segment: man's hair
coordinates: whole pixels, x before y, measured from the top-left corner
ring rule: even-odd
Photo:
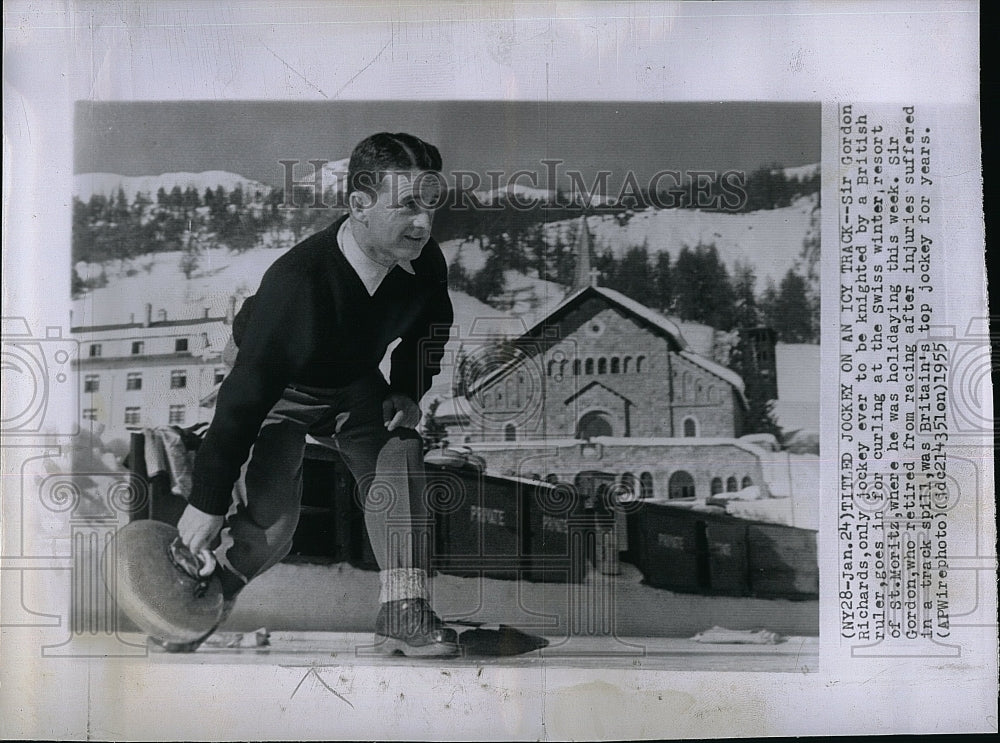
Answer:
[[[355,147],[350,157],[348,177],[348,194],[358,190],[366,190],[376,188],[386,171],[413,170],[441,172],[442,160],[436,147],[410,134],[380,132],[366,138]]]

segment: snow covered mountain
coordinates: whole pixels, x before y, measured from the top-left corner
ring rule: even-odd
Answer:
[[[168,193],[176,186],[183,191],[190,187],[195,188],[201,196],[207,187],[214,190],[220,185],[228,192],[239,186],[249,198],[262,198],[271,192],[271,187],[232,172],[215,170],[195,173],[191,172],[169,172],[156,175],[128,176],[100,172],[74,175],[74,195],[86,203],[95,193],[111,197],[121,188],[130,203],[138,193],[143,193],[155,201],[157,190],[162,187]]]

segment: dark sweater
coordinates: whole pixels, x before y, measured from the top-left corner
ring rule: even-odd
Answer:
[[[433,376],[438,373],[453,314],[447,287],[447,267],[439,246],[432,238],[413,262],[414,275],[394,266],[372,297],[337,245],[337,231],[346,217],[295,246],[273,263],[264,275],[243,332],[235,365],[220,387],[214,418],[195,459],[190,504],[209,514],[225,514],[231,502],[232,489],[267,414],[289,384],[323,389],[341,387],[376,371],[388,347],[397,337],[402,339],[391,355],[390,389],[418,401],[428,389]]]

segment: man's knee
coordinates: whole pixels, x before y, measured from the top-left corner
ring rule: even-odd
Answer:
[[[422,438],[418,432],[412,429],[398,429],[390,433],[389,437],[382,448],[382,455],[389,454],[408,458],[416,457],[422,459],[423,446],[423,442]]]

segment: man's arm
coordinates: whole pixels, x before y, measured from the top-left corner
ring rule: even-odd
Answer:
[[[255,303],[244,333],[234,367],[221,385],[213,421],[195,458],[192,492],[188,503],[206,515],[224,515],[229,508],[233,486],[256,438],[263,420],[297,370],[309,359],[313,335],[314,316],[308,283],[272,270],[266,274],[255,297]]]

